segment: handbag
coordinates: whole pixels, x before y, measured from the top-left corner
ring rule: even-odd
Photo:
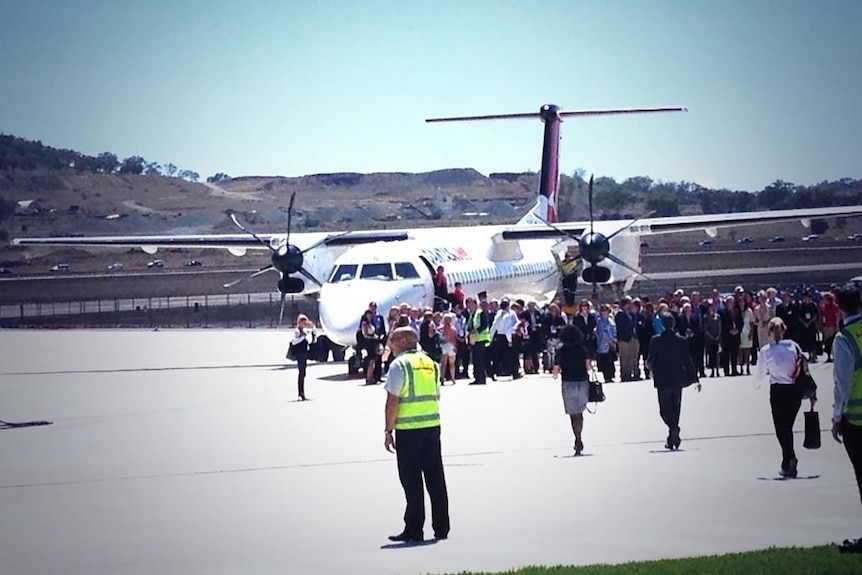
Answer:
[[[602,383],[598,381],[597,374],[592,372],[589,380],[588,401],[596,403],[605,401],[606,397],[603,391]]]
[[[813,407],[810,410],[804,413],[804,438],[803,447],[807,449],[819,449],[821,446],[821,436],[819,414]]]
[[[816,399],[816,394],[817,386],[815,381],[811,375],[808,366],[808,362],[803,355],[798,355],[798,369],[797,374],[794,380],[794,383],[800,391],[803,399],[808,399],[812,398]]]
[[[287,349],[286,358],[287,359],[291,361],[295,361],[296,360],[295,349],[295,344],[291,343]]]

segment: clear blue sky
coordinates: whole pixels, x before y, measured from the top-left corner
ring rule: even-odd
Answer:
[[[708,186],[758,190],[779,178],[804,185],[842,177],[862,178],[862,2],[856,0],[813,2],[793,0],[565,1],[454,1],[126,0],[0,0],[0,131],[91,154],[107,151],[193,169],[205,177],[221,170],[231,175],[300,175],[324,172],[424,171],[453,167],[473,167],[481,172],[538,170],[542,127],[539,120],[428,126],[423,119],[436,116],[533,111],[549,101],[567,109],[686,104],[690,113],[573,120],[564,123],[560,169],[567,174],[578,168],[619,179],[646,174],[657,180],[692,181]]]

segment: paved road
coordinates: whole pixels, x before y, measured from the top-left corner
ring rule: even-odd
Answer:
[[[9,575],[60,573],[71,575],[126,574],[443,573],[464,570],[499,570],[533,564],[580,564],[695,555],[777,546],[823,544],[861,534],[862,512],[847,455],[825,435],[820,451],[800,450],[800,473],[815,479],[772,482],[781,459],[770,425],[767,386],[758,387],[753,377],[706,380],[703,392],[686,391],[682,421],[683,451],[666,454],[653,390],[648,382],[608,385],[607,400],[585,423],[586,457],[569,458],[572,443],[557,384],[544,375],[475,387],[461,383],[443,390],[444,451],[453,525],[450,540],[420,547],[389,546],[385,536],[399,531],[403,502],[393,458],[382,449],[384,391],[342,378],[343,364],[312,365],[307,403],[293,402],[295,371],[281,363],[287,335],[271,331],[182,331],[1,332],[0,419],[7,421],[51,420],[51,426],[0,430],[0,574]],[[829,365],[812,366],[824,398],[831,396]],[[825,428],[828,408],[821,408]]]

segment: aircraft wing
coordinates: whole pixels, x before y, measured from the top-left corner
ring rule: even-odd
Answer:
[[[594,222],[596,230],[608,234],[625,228],[626,234],[647,235],[703,230],[710,236],[714,236],[718,228],[730,227],[739,225],[798,220],[808,227],[811,219],[847,216],[862,216],[862,206],[843,206],[837,207],[716,214],[639,219],[634,221],[626,220],[611,221],[603,220]],[[577,237],[589,230],[590,222],[568,222],[549,225],[520,226],[503,231],[503,238],[508,240],[560,238],[567,235]]]
[[[285,234],[270,234],[262,233],[256,235],[262,242],[247,234],[162,235],[66,237],[17,238],[12,240],[11,245],[28,246],[122,247],[141,247],[145,251],[154,253],[156,248],[219,248],[237,252],[252,249],[268,250],[272,245],[273,249],[285,241]],[[302,251],[318,245],[335,246],[351,245],[381,241],[398,241],[407,239],[408,235],[403,231],[384,231],[373,231],[321,233],[316,232],[291,234],[291,241]]]

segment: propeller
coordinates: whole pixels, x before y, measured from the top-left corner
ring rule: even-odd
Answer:
[[[544,223],[551,228],[578,241],[578,255],[575,260],[580,260],[582,264],[589,264],[589,268],[584,271],[584,276],[588,278],[592,286],[592,294],[594,301],[598,295],[598,283],[604,283],[605,279],[600,278],[597,269],[597,264],[607,259],[647,279],[650,279],[637,269],[610,252],[610,240],[622,232],[630,228],[641,219],[652,214],[637,218],[630,223],[624,226],[607,236],[595,231],[594,222],[593,199],[593,189],[594,179],[591,175],[588,190],[589,222],[589,232],[578,236],[561,229],[549,222]]]
[[[301,278],[293,277],[293,274],[299,274],[313,283],[322,287],[323,283],[304,267],[304,254],[324,243],[325,239],[315,243],[303,250],[289,242],[292,223],[292,216],[296,193],[294,192],[291,196],[288,208],[285,242],[276,247],[241,224],[234,213],[229,216],[232,221],[241,231],[248,234],[269,249],[271,253],[271,263],[248,276],[223,284],[224,288],[229,289],[247,280],[270,271],[276,271],[281,275],[277,285],[281,295],[280,300],[279,327],[283,319],[286,294],[301,293],[305,288],[305,283]]]

